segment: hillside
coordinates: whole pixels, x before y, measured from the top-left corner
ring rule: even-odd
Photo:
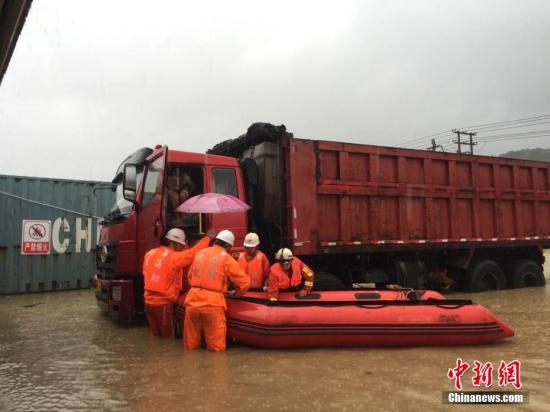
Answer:
[[[536,148],[532,149],[525,149],[506,152],[498,156],[501,157],[530,160],[545,161],[550,162],[550,149]]]

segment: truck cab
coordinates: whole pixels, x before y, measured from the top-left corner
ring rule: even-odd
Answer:
[[[109,214],[103,218],[96,258],[97,271],[94,277],[95,281],[96,301],[101,309],[117,320],[130,320],[143,313],[143,277],[142,272],[143,258],[146,252],[160,245],[161,239],[170,228],[177,227],[184,229],[190,245],[210,229],[218,230],[227,229],[232,230],[236,238],[234,252],[239,252],[248,226],[247,212],[220,214],[185,214],[174,211],[178,206],[190,197],[208,192],[232,195],[246,202],[246,197],[241,170],[237,159],[224,156],[176,151],[169,151],[166,146],[157,146],[153,149],[143,148],[131,154],[120,165],[113,180],[116,190],[115,202]]]

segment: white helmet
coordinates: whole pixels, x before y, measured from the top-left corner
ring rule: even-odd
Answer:
[[[165,238],[171,241],[181,244],[185,246],[186,244],[186,238],[185,233],[182,229],[176,228],[172,228],[166,233]]]
[[[233,233],[229,230],[221,230],[216,237],[216,239],[218,239],[232,246],[234,245],[235,237]]]
[[[280,248],[275,255],[275,259],[278,261],[289,261],[293,259],[293,254],[291,250],[287,248]]]
[[[244,239],[243,246],[246,247],[254,247],[259,245],[260,241],[259,237],[256,233],[252,232],[246,235]]]

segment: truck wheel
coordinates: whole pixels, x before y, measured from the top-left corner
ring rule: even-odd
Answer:
[[[494,260],[483,260],[475,263],[468,269],[466,281],[466,289],[471,292],[480,292],[490,290],[498,290],[506,288],[506,279],[500,266]]]
[[[510,285],[514,288],[532,287],[545,286],[545,280],[541,265],[531,260],[520,260],[514,262],[509,273],[509,279]]]
[[[424,266],[418,262],[414,261],[408,261],[404,262],[405,266],[405,281],[403,286],[410,287],[417,289],[422,289],[426,287],[425,270]]]
[[[313,290],[342,290],[346,288],[344,283],[340,279],[334,275],[330,273],[322,272],[316,272],[314,276],[314,283]]]
[[[392,260],[387,263],[388,282],[392,284],[396,284],[404,287],[407,280],[407,267],[405,262],[400,260]]]

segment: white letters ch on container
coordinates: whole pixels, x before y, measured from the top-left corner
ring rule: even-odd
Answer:
[[[96,225],[96,239],[94,239],[95,243],[92,245],[93,233],[93,219],[91,218],[84,219],[80,218],[76,218],[74,221],[74,238],[71,235],[71,225],[68,219],[61,217],[53,221],[52,230],[52,246],[54,251],[60,254],[65,253],[71,249],[77,253],[86,252],[90,252],[95,245],[99,242],[100,226],[98,222]],[[71,240],[74,239],[74,247],[72,249]],[[82,244],[85,240],[84,249]]]
[[[55,220],[53,224],[52,235],[52,242],[53,248],[56,252],[61,254],[66,252],[69,246],[70,238],[70,227],[68,221],[62,217]],[[64,237],[63,241],[60,243],[61,227],[64,233],[68,233]]]

